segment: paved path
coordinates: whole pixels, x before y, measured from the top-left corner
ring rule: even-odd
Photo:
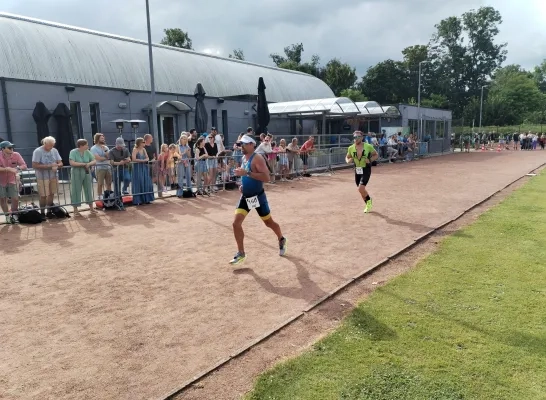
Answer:
[[[191,200],[169,199],[123,212],[111,212],[97,217],[45,223],[37,227],[1,226],[0,301],[0,392],[5,399],[157,399],[264,334],[364,269],[372,265],[546,161],[546,152],[536,152],[454,154],[411,163],[386,165],[375,168],[369,187],[374,199],[374,214],[364,215],[350,171],[272,186],[267,189],[273,213],[289,239],[289,258],[278,258],[276,239],[253,214],[245,223],[248,259],[243,269],[235,271],[226,263],[234,253],[231,222],[237,194],[232,192],[213,197]]]

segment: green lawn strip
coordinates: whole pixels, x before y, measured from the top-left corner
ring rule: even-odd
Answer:
[[[420,263],[417,268],[378,289],[354,310],[339,329],[314,345],[312,349],[295,359],[282,363],[259,378],[253,392],[246,397],[250,400],[285,399],[295,400],[364,399],[398,400],[467,399],[546,399],[546,174],[541,174],[496,207],[483,215],[472,225],[445,239],[438,250]]]

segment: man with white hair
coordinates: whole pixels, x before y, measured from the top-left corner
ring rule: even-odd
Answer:
[[[54,148],[56,141],[54,137],[49,136],[42,139],[42,145],[34,150],[32,158],[32,166],[35,171],[39,196],[39,202],[43,221],[47,217],[52,219],[53,215],[50,208],[46,213],[46,209],[53,206],[54,197],[58,190],[58,182],[57,169],[63,166],[61,157],[56,148]]]
[[[279,224],[273,220],[264,190],[263,183],[270,181],[269,171],[265,159],[261,156],[256,157],[255,149],[256,143],[254,139],[248,135],[244,135],[236,145],[242,149],[243,156],[242,161],[242,166],[234,171],[236,176],[241,178],[241,182],[240,191],[242,195],[235,211],[235,217],[233,223],[233,230],[238,250],[234,257],[230,262],[234,265],[242,263],[246,258],[244,246],[244,233],[242,224],[248,214],[252,209],[256,209],[258,214],[267,227],[274,231],[278,239],[279,255],[284,256],[286,252],[287,242],[281,231]]]
[[[50,207],[53,207],[53,200],[60,184],[57,177],[57,170],[63,166],[63,162],[59,153],[55,147],[55,138],[52,136],[48,136],[42,139],[42,146],[38,147],[32,154],[32,163],[36,176],[36,183],[38,186],[38,194],[40,197],[40,210],[42,214],[42,219],[53,218],[53,214]],[[46,208],[50,208],[48,210],[46,215]]]

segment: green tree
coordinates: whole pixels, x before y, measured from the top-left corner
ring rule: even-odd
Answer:
[[[240,49],[235,49],[233,50],[233,54],[229,54],[229,58],[235,59],[243,61],[245,60],[245,58],[243,50],[239,48]]]
[[[518,65],[509,65],[497,71],[490,85],[489,92],[486,104],[486,122],[498,125],[508,125],[521,124],[526,118],[534,113],[541,113],[545,102],[545,95],[540,91],[538,86],[531,73],[523,69]]]
[[[345,89],[340,92],[339,96],[341,97],[345,97],[349,98],[355,102],[360,102],[367,101],[368,99],[362,92],[357,89]]]
[[[456,116],[460,116],[467,105],[473,97],[477,96],[482,87],[502,64],[506,58],[506,44],[496,44],[495,39],[499,32],[498,26],[502,23],[502,18],[499,12],[492,7],[482,7],[477,10],[471,10],[460,17],[450,17],[441,21],[436,26],[436,32],[429,43],[430,51],[429,58],[432,64],[431,87],[432,92],[445,95],[449,100],[449,106],[454,112]]]
[[[323,79],[323,70],[320,66],[320,58],[317,54],[312,55],[311,61],[309,62],[302,63],[302,54],[304,50],[303,43],[293,44],[284,48],[285,57],[275,53],[270,55],[270,56],[277,67],[285,69],[300,71],[317,77]]]
[[[169,29],[164,29],[165,37],[161,40],[161,44],[169,46],[181,48],[186,49],[193,50],[192,41],[189,36],[188,33],[178,28],[171,28]]]
[[[404,88],[407,84],[407,75],[405,66],[403,62],[388,59],[369,68],[358,85],[361,92],[370,99],[379,103],[379,104],[396,103],[404,102],[408,97],[404,95]]]
[[[540,65],[535,67],[533,73],[533,77],[538,86],[541,91],[541,92],[546,93],[546,58]]]
[[[337,97],[345,89],[353,88],[357,80],[356,70],[347,63],[343,63],[336,58],[334,58],[327,63],[324,69],[323,75],[323,79],[329,86]]]
[[[293,44],[284,48],[284,52],[285,56],[280,55],[276,53],[270,54],[270,56],[277,67],[281,67],[281,64],[285,64],[292,61],[293,65],[297,65],[301,64],[302,54],[304,50],[302,42],[297,44]]]

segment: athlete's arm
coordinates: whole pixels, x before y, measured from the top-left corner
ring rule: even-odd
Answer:
[[[370,162],[376,161],[379,157],[379,156],[376,150],[374,148],[373,152],[370,153]]]
[[[254,179],[267,183],[270,182],[270,173],[267,167],[265,160],[262,156],[255,156],[252,161],[251,170],[250,174],[247,171],[247,175]]]
[[[351,153],[349,152],[348,152],[345,159],[348,164],[353,162],[353,157]]]

